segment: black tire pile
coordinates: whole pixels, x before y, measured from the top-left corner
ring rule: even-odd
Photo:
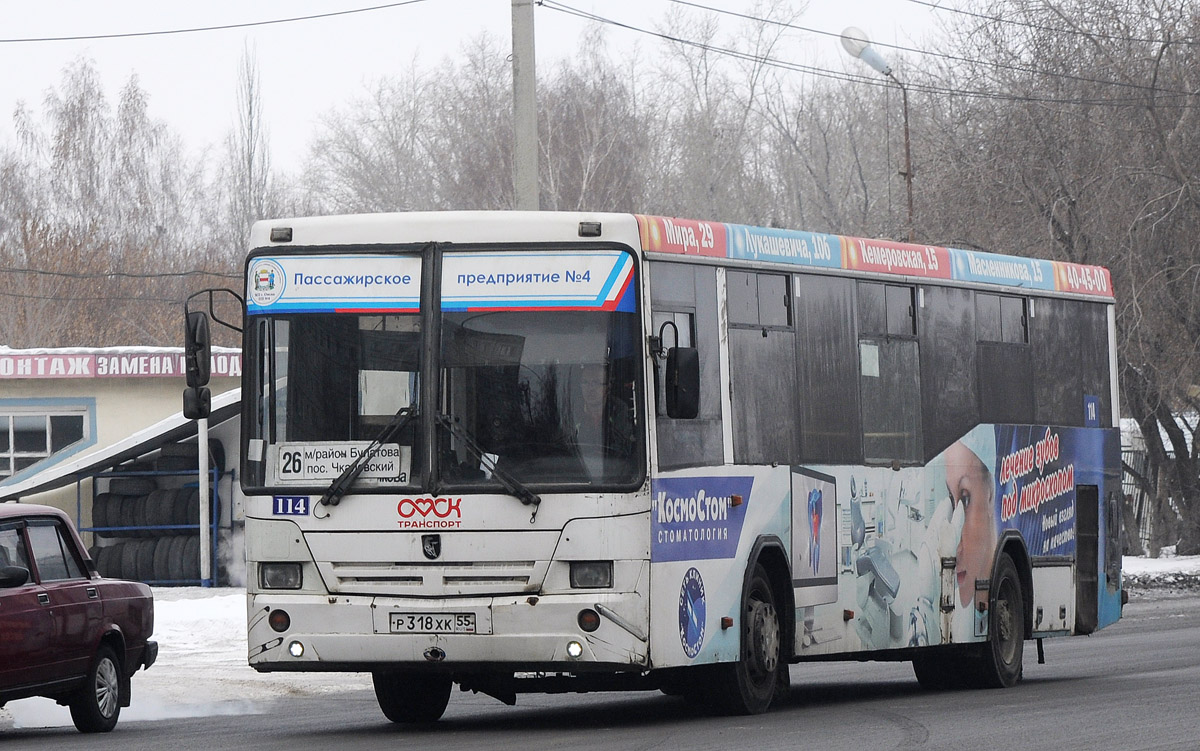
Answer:
[[[150,582],[193,583],[200,579],[200,539],[197,525],[200,513],[199,489],[195,487],[159,488],[158,481],[178,480],[173,476],[138,475],[113,477],[108,482],[108,490],[94,496],[92,512],[92,526],[98,539],[89,552],[101,576]],[[153,467],[157,472],[184,472],[196,469],[196,444],[166,444]]]

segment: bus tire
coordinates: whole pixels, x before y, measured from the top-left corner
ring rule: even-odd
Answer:
[[[759,714],[767,711],[775,698],[781,681],[780,672],[787,670],[782,641],[783,630],[774,592],[764,568],[757,563],[743,595],[741,611],[741,633],[740,660],[718,666],[719,680],[714,681],[714,708],[726,714],[739,715]]]
[[[1007,553],[1001,553],[992,585],[989,606],[989,640],[980,646],[981,669],[978,673],[981,687],[992,688],[1007,688],[1016,684],[1022,677],[1024,632],[1024,601],[1020,576],[1012,559]]]
[[[374,672],[372,676],[377,701],[384,715],[393,723],[431,723],[441,718],[448,704],[452,683],[450,676],[428,675],[392,671],[386,672]]]

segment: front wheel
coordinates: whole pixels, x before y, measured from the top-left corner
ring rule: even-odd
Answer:
[[[452,685],[451,677],[400,672],[377,672],[372,674],[374,687],[378,703],[385,716],[393,723],[429,723],[437,721],[443,715],[448,703]]]
[[[718,710],[730,714],[744,715],[764,713],[768,709],[782,687],[787,684],[782,634],[783,630],[774,594],[766,573],[761,565],[756,565],[743,597],[741,612],[741,655],[739,661],[719,666],[719,680],[715,681],[713,700]]]
[[[69,703],[72,719],[78,731],[86,733],[109,732],[114,728],[118,720],[122,703],[120,672],[120,665],[114,651],[108,645],[101,645],[88,672],[86,683]]]

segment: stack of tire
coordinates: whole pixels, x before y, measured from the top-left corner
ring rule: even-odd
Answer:
[[[108,481],[108,491],[95,495],[92,511],[92,526],[98,539],[90,552],[101,576],[164,584],[195,584],[200,578],[200,541],[198,525],[200,514],[199,489],[193,485],[180,488],[159,488],[155,480],[178,479],[167,475],[115,476]],[[195,471],[197,463],[196,444],[166,444],[152,468],[158,473]]]

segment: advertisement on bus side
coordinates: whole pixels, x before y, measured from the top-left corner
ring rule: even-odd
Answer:
[[[841,504],[838,510],[839,602],[833,606],[800,607],[800,649],[821,653],[912,647],[986,639],[988,586],[1000,539],[1009,529],[1019,533],[1030,558],[1067,561],[1077,554],[1077,488],[1082,485],[1097,486],[1099,498],[1116,479],[1105,477],[1103,467],[1112,465],[1117,438],[1114,431],[1042,426],[981,425],[962,437],[924,467],[899,469],[834,467],[821,469],[836,478]],[[1103,525],[1093,532],[1104,537]]]
[[[1104,567],[1097,561],[1071,563],[1078,556],[1078,486],[1096,486],[1094,497],[1106,498],[1119,478],[1106,476],[1103,468],[1113,466],[1119,449],[1117,431],[1047,426],[981,425],[964,435],[922,467],[726,467],[727,477],[713,471],[654,479],[652,517],[652,588],[680,594],[651,610],[656,663],[691,664],[728,658],[732,638],[719,622],[722,615],[736,613],[748,555],[757,538],[780,539],[787,548],[796,610],[796,650],[801,654],[829,654],[980,641],[988,637],[987,603],[998,543],[1006,533],[1018,533],[1030,558],[1074,571],[1079,566]],[[1104,513],[1092,534],[1106,537]],[[1054,629],[1070,629],[1070,622],[1060,622]]]

